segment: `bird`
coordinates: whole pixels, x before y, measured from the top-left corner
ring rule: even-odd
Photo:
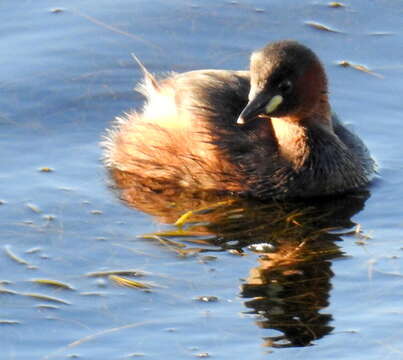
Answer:
[[[145,78],[136,87],[146,100],[142,109],[130,111],[116,118],[111,128],[107,130],[103,143],[105,167],[118,178],[125,188],[135,187],[143,191],[163,194],[170,191],[183,192],[212,192],[259,199],[299,199],[331,196],[354,192],[366,187],[376,174],[376,164],[364,142],[338,119],[330,108],[327,79],[323,65],[315,53],[308,47],[294,40],[281,40],[269,43],[251,54],[249,70],[222,70],[210,69],[168,74],[161,78],[151,74],[136,57]]]

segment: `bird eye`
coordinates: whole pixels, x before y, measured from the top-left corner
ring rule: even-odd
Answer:
[[[285,80],[281,82],[280,82],[278,86],[279,90],[284,94],[289,94],[292,89],[292,84],[290,80]]]

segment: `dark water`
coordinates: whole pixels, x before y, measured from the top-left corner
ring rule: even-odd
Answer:
[[[397,359],[403,357],[402,329],[403,169],[401,141],[402,134],[403,52],[402,25],[403,3],[395,1],[354,1],[341,8],[330,8],[325,1],[84,1],[1,1],[0,134],[1,167],[0,178],[0,359],[119,359],[132,357],[178,359],[209,356],[219,359],[291,359]],[[193,256],[179,256],[177,246],[137,238],[141,234],[175,229],[161,223],[181,215],[163,210],[158,220],[122,204],[108,186],[108,180],[100,160],[99,140],[112,118],[126,110],[141,105],[141,97],[131,90],[141,74],[129,54],[136,53],[152,72],[183,71],[200,68],[246,69],[249,52],[272,40],[292,37],[312,47],[322,59],[328,72],[334,109],[359,132],[380,164],[381,179],[372,187],[370,196],[296,209],[239,203],[196,214],[198,223],[188,229],[198,234],[184,240],[210,240],[209,244],[186,243],[191,247],[245,251],[246,257],[226,251],[197,253]],[[134,269],[147,273],[141,278],[125,277],[154,284],[151,293],[117,285],[108,277],[87,277],[89,272]],[[51,279],[71,285],[74,291],[35,283],[33,279]],[[243,246],[254,242],[269,242],[265,256]],[[306,21],[316,21],[341,32],[330,32],[307,26]],[[335,64],[342,60],[367,67],[371,73]],[[196,301],[199,296],[216,296],[218,301]],[[360,224],[361,233],[351,234],[354,224]],[[66,302],[37,297],[40,293]]]

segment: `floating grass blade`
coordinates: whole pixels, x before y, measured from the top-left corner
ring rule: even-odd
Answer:
[[[18,295],[18,292],[4,288],[0,286],[0,294],[7,294],[14,295]]]
[[[194,211],[191,210],[187,212],[180,216],[174,224],[176,226],[180,228],[181,228],[187,223],[188,219],[194,215]]]
[[[350,62],[346,60],[340,60],[342,61],[338,61],[337,64],[338,65],[342,67],[349,67],[354,69],[374,76],[379,78],[383,78],[383,76],[373,71],[369,68],[366,66],[361,64],[357,64]]]
[[[328,6],[332,8],[341,8],[345,7],[345,4],[344,4],[340,2],[331,2],[327,4],[329,5]]]
[[[187,249],[176,249],[176,253],[177,252],[179,256],[184,257],[193,256],[202,252],[209,251],[214,251],[210,249],[196,248],[189,248]]]
[[[161,244],[174,247],[175,248],[186,248],[186,245],[182,243],[168,239],[156,235],[155,234],[153,238],[160,242]]]
[[[44,279],[35,279],[31,281],[34,282],[38,284],[45,285],[62,289],[71,290],[75,290],[73,287],[68,284],[56,280]]]
[[[40,309],[52,310],[56,310],[60,309],[60,307],[56,305],[44,304],[39,304],[35,305],[35,308]]]
[[[25,251],[26,254],[33,254],[41,251],[42,249],[39,247],[35,247],[31,248]]]
[[[99,338],[105,335],[113,333],[122,331],[126,329],[142,327],[149,325],[154,325],[162,323],[156,320],[148,321],[127,324],[119,327],[107,329],[84,337],[72,342],[65,346],[49,354],[42,358],[43,360],[47,360],[55,356],[61,352],[68,350]]]
[[[341,31],[337,30],[320,23],[312,21],[306,21],[305,24],[315,29],[322,31],[330,32],[335,33],[341,33]]]
[[[39,172],[50,173],[50,172],[54,172],[54,169],[49,167],[42,167],[38,169]]]
[[[140,277],[145,275],[146,273],[145,272],[134,269],[127,269],[123,270],[114,270],[104,271],[92,272],[85,274],[85,276],[90,277],[107,277],[113,275],[120,275],[129,276]]]
[[[19,256],[14,253],[11,249],[11,246],[9,245],[5,245],[4,248],[4,250],[7,256],[14,261],[20,264],[26,265],[29,266],[31,265],[25,260]]]
[[[38,214],[43,212],[42,211],[40,208],[38,208],[40,207],[32,203],[28,203],[27,202],[26,207],[29,209],[33,212]]]
[[[201,252],[206,251],[206,249],[200,248],[186,248],[186,245],[166,239],[163,238],[155,235],[154,238],[164,245],[169,249],[175,252],[182,257],[185,257],[194,255]]]
[[[202,214],[212,211],[219,207],[224,206],[228,206],[234,203],[236,201],[232,199],[229,200],[221,201],[220,201],[213,204],[209,204],[208,206],[193,210],[188,211],[178,218],[174,225],[180,228],[181,228],[187,223],[189,218],[193,216],[193,215]]]
[[[151,239],[155,237],[155,236],[168,237],[179,237],[200,236],[204,236],[209,235],[211,234],[206,231],[201,231],[193,230],[185,229],[187,230],[181,229],[177,229],[173,230],[170,230],[152,233],[139,235],[136,237],[146,239]]]
[[[80,295],[83,296],[96,296],[101,297],[106,296],[106,293],[104,292],[81,292]]]
[[[146,289],[148,290],[154,287],[150,284],[142,282],[140,282],[125,278],[120,276],[114,275],[109,275],[109,279],[113,281],[119,285],[127,287],[145,290]]]
[[[0,320],[0,325],[9,325],[20,324],[21,322],[17,320],[1,319]]]
[[[30,297],[41,300],[47,301],[64,304],[68,305],[72,304],[71,303],[65,300],[58,298],[42,294],[34,293],[16,293],[23,296]]]

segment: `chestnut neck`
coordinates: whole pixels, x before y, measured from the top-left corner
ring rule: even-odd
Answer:
[[[326,134],[332,137],[335,136],[332,123],[330,106],[326,92],[323,92],[315,105],[309,108],[305,107],[294,114],[287,115],[282,117],[274,117],[270,118],[273,130],[277,143],[279,153],[282,155],[283,159],[290,163],[293,168],[301,167],[309,156],[312,150],[312,143],[314,143],[311,138],[317,134]]]

